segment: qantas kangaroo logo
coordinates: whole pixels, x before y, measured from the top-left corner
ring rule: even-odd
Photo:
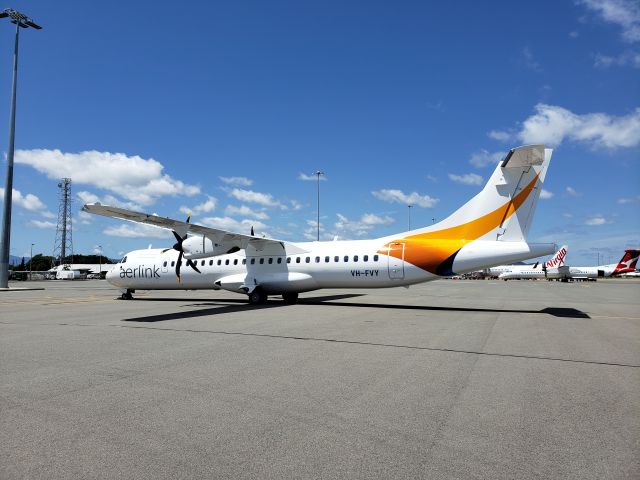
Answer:
[[[634,271],[636,267],[636,264],[640,256],[640,250],[626,250],[625,254],[616,267],[613,273],[622,273]]]

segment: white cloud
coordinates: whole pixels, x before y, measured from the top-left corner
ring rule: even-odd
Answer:
[[[295,211],[301,210],[303,208],[303,204],[300,202],[296,200],[290,200],[291,206],[291,208]]]
[[[230,205],[225,208],[225,214],[231,216],[240,216],[249,217],[261,220],[265,220],[269,219],[269,215],[263,210],[257,211],[253,210],[249,207],[245,205],[241,205],[240,207]]]
[[[524,47],[521,51],[520,62],[524,67],[537,73],[543,72],[543,70],[540,64],[535,59],[532,53],[528,47]]]
[[[586,220],[584,224],[591,226],[597,226],[606,224],[611,223],[611,221],[606,219],[605,217],[599,214],[595,214],[597,215],[593,215]]]
[[[35,149],[33,150],[17,150],[15,159],[16,163],[29,165],[53,179],[64,177],[71,178],[74,183],[90,185],[110,191],[128,200],[144,205],[152,205],[159,197],[180,195],[191,196],[200,193],[200,188],[174,179],[163,172],[163,164],[153,159],[144,159],[138,156],[130,156],[120,153],[89,151],[74,153],[65,153],[58,150]]]
[[[29,224],[38,228],[45,229],[55,229],[57,225],[54,222],[35,220],[30,220]]]
[[[303,173],[299,173],[298,178],[299,180],[308,181],[316,181],[318,180],[318,176],[314,174],[308,175]],[[325,175],[323,174],[321,175],[320,176],[320,181],[324,181],[327,180]]]
[[[495,152],[489,152],[484,149],[482,149],[478,152],[473,153],[469,162],[472,165],[478,168],[482,168],[488,165],[495,165],[499,162],[505,157],[506,153],[501,151]]]
[[[449,173],[448,176],[451,181],[462,184],[469,185],[481,185],[483,182],[483,177],[479,175],[472,173],[462,175],[458,175]]]
[[[24,195],[18,190],[12,188],[12,199],[11,204],[24,209],[41,215],[46,218],[55,218],[54,214],[48,211],[46,206],[36,195],[29,193]],[[5,190],[4,188],[0,188],[0,201],[3,201]]]
[[[189,215],[197,215],[201,213],[207,213],[215,210],[217,203],[217,199],[211,196],[207,196],[207,200],[193,207],[180,206],[179,210],[180,212]]]
[[[267,227],[264,223],[254,219],[244,219],[240,221],[229,217],[207,217],[202,219],[198,222],[203,225],[236,233],[249,234],[252,226],[253,226],[256,235],[260,235],[265,234]]]
[[[370,213],[366,213],[361,216],[359,220],[350,220],[345,216],[338,213],[337,215],[338,219],[334,226],[336,231],[334,234],[341,238],[361,237],[369,233],[375,226],[382,225],[388,225],[394,223],[394,219],[388,216],[380,216]],[[315,221],[313,225],[315,229]]]
[[[581,4],[600,15],[604,21],[618,25],[622,28],[622,36],[625,41],[631,43],[640,41],[640,4],[633,0],[576,0]]]
[[[559,106],[537,104],[535,107],[536,113],[525,120],[520,131],[514,136],[524,143],[529,144],[541,143],[550,146],[559,146],[564,140],[586,143],[594,147],[613,149],[629,147],[635,147],[640,145],[640,108],[636,108],[633,112],[622,116],[614,116],[602,113],[595,113],[579,115]]]
[[[594,66],[598,68],[622,67],[629,66],[636,68],[640,68],[640,52],[626,51],[616,56],[609,56],[599,53],[595,55]]]
[[[638,195],[634,197],[620,198],[617,201],[618,204],[633,204],[640,203],[640,195]]]
[[[416,191],[409,194],[404,194],[401,190],[393,189],[383,189],[378,191],[373,191],[372,195],[378,199],[390,203],[398,203],[406,205],[416,205],[425,208],[430,208],[435,206],[439,201],[439,199],[430,197],[429,195],[419,195]]]
[[[249,179],[245,177],[238,177],[234,176],[230,177],[224,177],[220,176],[219,179],[226,184],[231,185],[246,186],[250,186],[253,184],[253,180]]]
[[[88,213],[83,211],[79,211],[77,214],[76,218],[73,220],[74,224],[79,224],[86,225],[91,224],[94,217],[94,215]]]
[[[566,189],[566,193],[571,196],[574,197],[580,197],[581,195],[581,193],[577,192],[573,187],[569,186],[567,186]]]
[[[229,195],[243,202],[256,203],[268,207],[278,207],[282,209],[287,209],[287,207],[277,200],[274,199],[272,195],[254,191],[235,188],[229,192]]]
[[[540,198],[543,199],[549,199],[553,197],[554,195],[553,193],[544,189],[542,189],[540,193]]]
[[[503,131],[493,130],[492,130],[487,134],[490,138],[503,142],[505,142],[510,140],[512,136],[508,133]]]
[[[121,225],[107,227],[103,232],[104,234],[117,237],[134,238],[147,238],[168,239],[173,238],[171,231],[151,225],[139,224],[119,224]]]

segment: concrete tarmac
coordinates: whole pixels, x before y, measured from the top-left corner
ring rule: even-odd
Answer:
[[[347,479],[481,478],[486,479],[640,479],[640,281],[616,280],[569,284],[540,281],[437,281],[405,289],[320,291],[303,294],[298,305],[284,305],[276,299],[261,307],[249,307],[242,296],[216,291],[138,292],[134,301],[115,300],[118,292],[103,281],[41,281],[44,291],[0,291],[0,479],[114,478]]]

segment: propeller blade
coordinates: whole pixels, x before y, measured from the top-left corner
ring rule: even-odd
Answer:
[[[172,250],[172,248],[166,248],[168,249],[164,249],[160,252],[163,254],[170,250]]]
[[[187,265],[194,269],[197,273],[201,273],[201,271],[197,268],[196,264],[192,260],[188,259],[186,263],[187,263]]]
[[[255,236],[254,232],[254,228],[255,227],[251,226],[250,234],[251,236]]]
[[[183,253],[184,252],[180,251],[179,254],[176,264],[176,273],[177,281],[180,282],[180,270],[182,261]]]
[[[177,241],[180,246],[182,244],[183,238],[178,235],[178,233],[173,230],[172,231],[172,232]]]

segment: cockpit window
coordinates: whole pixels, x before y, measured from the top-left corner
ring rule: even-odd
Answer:
[[[127,259],[127,256],[124,256],[120,262],[121,263],[123,264],[126,263]]]

